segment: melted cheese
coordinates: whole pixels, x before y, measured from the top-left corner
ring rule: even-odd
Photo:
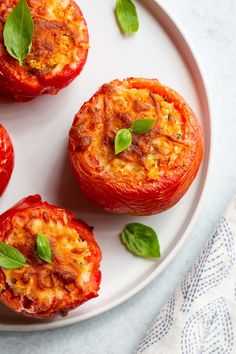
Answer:
[[[133,180],[137,183],[144,180],[150,180],[157,181],[163,176],[171,176],[174,170],[182,169],[195,142],[189,139],[189,135],[193,130],[190,123],[185,121],[178,109],[173,102],[168,102],[168,97],[164,97],[145,88],[139,89],[130,87],[125,80],[120,84],[115,81],[110,84],[106,85],[84,106],[77,116],[72,138],[75,150],[78,155],[78,162],[82,153],[84,159],[95,175],[97,173],[104,178],[108,177],[113,178],[117,181],[122,180],[126,177]],[[123,152],[115,156],[114,153],[114,141],[116,133],[123,128],[129,128],[135,119],[147,119],[150,118],[156,118],[155,126],[147,134],[133,134],[133,141],[130,147]],[[91,141],[88,147],[81,152],[79,142],[85,137],[91,137]]]
[[[85,22],[80,13],[76,4],[68,0],[64,1],[58,0],[30,0],[29,3],[34,22],[34,33],[33,37],[32,48],[24,63],[23,67],[31,74],[36,74],[36,73],[57,75],[61,71],[68,65],[74,68],[80,60],[80,52],[88,50],[87,31]],[[18,0],[5,0],[0,5],[0,17],[7,17],[10,12],[14,7]],[[5,51],[2,40],[0,44],[0,54]]]
[[[36,310],[45,311],[56,304],[59,308],[67,303],[77,299],[82,290],[85,295],[92,290],[89,282],[91,277],[92,265],[89,259],[91,254],[87,242],[82,240],[76,229],[73,228],[67,224],[66,213],[61,220],[56,220],[45,212],[35,212],[23,217],[15,216],[12,222],[13,228],[7,239],[7,243],[22,251],[26,257],[27,261],[27,265],[19,269],[2,269],[6,277],[6,282],[13,292],[15,296],[20,296],[22,300],[22,305],[25,311],[32,313]],[[52,248],[52,263],[47,263],[40,260],[35,252],[36,246],[35,244],[36,236],[39,232],[43,233],[49,240]],[[29,305],[24,307],[26,299]]]

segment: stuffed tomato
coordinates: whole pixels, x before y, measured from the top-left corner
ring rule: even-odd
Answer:
[[[75,219],[72,213],[42,201],[40,195],[34,195],[26,198],[0,216],[0,241],[17,249],[25,258],[27,264],[17,269],[0,268],[0,300],[10,308],[18,313],[35,318],[47,318],[57,314],[66,315],[68,311],[73,309],[88,300],[97,296],[101,278],[100,270],[101,252],[95,240],[90,227],[82,222]],[[40,258],[36,245],[36,239],[39,234],[47,238],[51,249],[51,261],[47,262]]]
[[[111,213],[124,213],[138,215],[147,215],[161,212],[173,206],[185,194],[195,177],[201,162],[203,151],[203,144],[202,131],[198,121],[193,112],[181,96],[172,89],[162,85],[159,81],[151,79],[130,78],[122,81],[116,80],[102,86],[89,101],[84,104],[79,112],[75,117],[69,136],[69,153],[76,176],[82,189],[87,197]],[[122,129],[129,129],[137,119],[153,119],[155,123],[149,131],[143,134],[132,133],[132,142],[128,148],[119,154],[115,154],[114,143],[117,133]]]
[[[55,94],[61,89],[68,85],[81,71],[86,61],[88,50],[88,34],[86,22],[80,9],[76,3],[72,0],[27,0],[33,21],[34,26],[34,30],[31,49],[22,66],[19,65],[18,61],[9,55],[4,45],[3,34],[4,26],[7,18],[18,2],[18,0],[2,0],[0,3],[0,94],[8,96],[18,101],[26,101],[43,94]]]
[[[6,188],[8,184],[13,170],[14,164],[14,152],[12,143],[10,138],[5,128],[0,124],[0,197]]]

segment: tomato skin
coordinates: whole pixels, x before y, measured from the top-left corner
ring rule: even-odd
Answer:
[[[24,102],[29,101],[33,99],[38,96],[46,94],[55,95],[62,89],[69,85],[81,72],[86,62],[87,56],[87,52],[75,69],[72,69],[68,67],[64,68],[60,74],[55,77],[51,75],[46,78],[40,80],[40,83],[36,84],[28,79],[26,82],[18,80],[10,74],[8,70],[2,66],[1,67],[1,62],[8,61],[12,61],[7,54],[1,58],[0,67],[0,73],[4,74],[0,78],[0,95],[5,96],[18,102]]]
[[[6,188],[9,182],[14,166],[14,152],[12,143],[10,138],[5,128],[0,124],[0,196],[2,195]]]
[[[23,199],[0,216],[0,241],[6,242],[9,233],[12,229],[12,217],[22,215],[22,212],[29,212],[31,213],[42,208],[46,209],[48,213],[59,217],[60,213],[65,212],[69,221],[68,225],[73,228],[81,235],[83,240],[87,242],[91,254],[90,258],[93,266],[91,273],[90,283],[92,290],[85,295],[82,293],[77,298],[72,301],[67,301],[65,307],[59,309],[55,301],[50,305],[52,306],[45,311],[38,310],[33,313],[30,313],[22,309],[22,300],[20,296],[15,295],[10,287],[6,285],[5,274],[0,267],[0,288],[5,288],[5,290],[0,293],[0,300],[8,307],[14,311],[25,316],[29,317],[45,319],[59,314],[60,315],[64,316],[71,310],[91,299],[98,296],[97,293],[100,287],[101,277],[100,264],[102,255],[99,247],[96,242],[89,226],[82,221],[75,219],[73,213],[49,204],[47,202],[43,202],[40,195],[33,195]],[[40,267],[38,271],[40,272]]]
[[[46,94],[55,95],[62,89],[69,85],[81,72],[86,62],[88,54],[88,48],[83,47],[80,51],[80,58],[72,69],[68,64],[58,73],[53,76],[50,72],[46,75],[40,75],[36,74],[32,76],[28,75],[25,75],[25,71],[20,67],[16,59],[12,58],[7,52],[6,49],[0,56],[0,95],[5,96],[12,100],[19,102],[24,102],[29,101],[38,96]],[[69,0],[69,4],[74,7],[75,7],[77,16],[81,17],[83,24],[83,34],[84,40],[88,46],[89,40],[89,36],[85,19],[81,10],[75,1]],[[0,41],[3,41],[2,34],[0,36]],[[1,26],[0,30],[3,30]]]
[[[184,167],[179,169],[178,174],[173,172],[171,176],[164,177],[157,183],[148,183],[139,187],[134,188],[132,183],[126,181],[119,183],[108,177],[104,178],[98,172],[96,175],[86,161],[83,152],[79,152],[76,148],[76,142],[77,138],[73,128],[80,124],[79,119],[79,114],[87,104],[86,102],[74,120],[70,134],[68,150],[74,173],[82,190],[88,199],[100,206],[110,213],[138,215],[149,215],[159,213],[168,209],[177,203],[187,191],[194,179],[199,169],[201,163],[203,152],[203,140],[202,131],[199,123],[192,110],[178,93],[168,87],[162,85],[159,81],[155,80],[139,79],[132,78],[125,80],[129,82],[131,88],[140,89],[147,89],[164,97],[168,96],[169,102],[173,102],[175,107],[181,114],[184,120],[190,121],[194,131],[191,135],[191,140],[195,142],[195,149],[189,153],[189,165],[187,171]],[[95,97],[103,91],[101,87],[94,96],[90,99],[88,103],[92,103]],[[114,80],[112,83],[120,84],[119,80]]]
[[[73,168],[74,173],[84,194],[90,200],[105,209],[108,213],[127,214],[141,216],[160,213],[170,208],[178,202],[187,191],[196,176],[201,160],[201,154],[200,150],[198,155],[190,173],[177,183],[176,180],[173,186],[164,192],[165,188],[164,184],[156,188],[146,188],[142,190],[133,189],[124,187],[122,189],[120,186],[108,183],[101,179],[95,179],[91,178],[83,171],[78,171],[78,169]]]

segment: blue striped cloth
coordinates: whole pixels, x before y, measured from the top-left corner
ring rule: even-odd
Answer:
[[[143,340],[137,349],[136,354],[229,354],[236,354],[236,264],[235,260],[236,248],[236,198],[229,205],[224,214],[221,218],[209,240],[196,261],[185,277],[183,281],[162,309]]]

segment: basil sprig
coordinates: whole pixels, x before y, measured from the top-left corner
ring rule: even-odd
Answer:
[[[144,134],[148,132],[153,126],[155,124],[156,120],[155,118],[150,118],[148,119],[138,119],[134,121],[129,129],[122,129],[117,132],[114,143],[115,149],[115,155],[116,155],[125,150],[131,145],[132,141],[132,133],[140,134]]]
[[[4,39],[4,43],[9,54],[13,57],[18,60],[20,66],[22,65],[24,60],[30,52],[32,44],[33,31],[34,29],[33,22],[29,7],[26,0],[20,0],[11,12],[6,21],[4,28],[3,35]]]
[[[133,33],[138,31],[139,27],[139,24],[137,12],[135,6],[131,0],[116,0],[116,10],[115,10],[118,23],[122,32],[129,34]]]
[[[140,223],[130,223],[125,227],[120,236],[123,243],[129,251],[133,254],[137,256],[146,258],[151,259],[156,259],[160,258],[160,247],[157,235],[155,231],[152,228]]]
[[[132,141],[132,137],[131,133],[129,129],[120,129],[116,135],[115,140],[115,154],[119,154],[121,152],[125,150],[131,145]]]
[[[52,259],[50,243],[48,239],[42,233],[38,233],[36,237],[37,254],[39,257],[40,258],[48,263],[51,263]]]
[[[133,122],[130,129],[131,129],[132,132],[138,134],[144,134],[150,130],[153,126],[155,124],[156,120],[155,118],[150,118],[148,119],[138,119]]]
[[[0,242],[0,266],[7,269],[17,269],[22,267],[26,264],[26,260],[24,256],[15,248],[3,242]]]

